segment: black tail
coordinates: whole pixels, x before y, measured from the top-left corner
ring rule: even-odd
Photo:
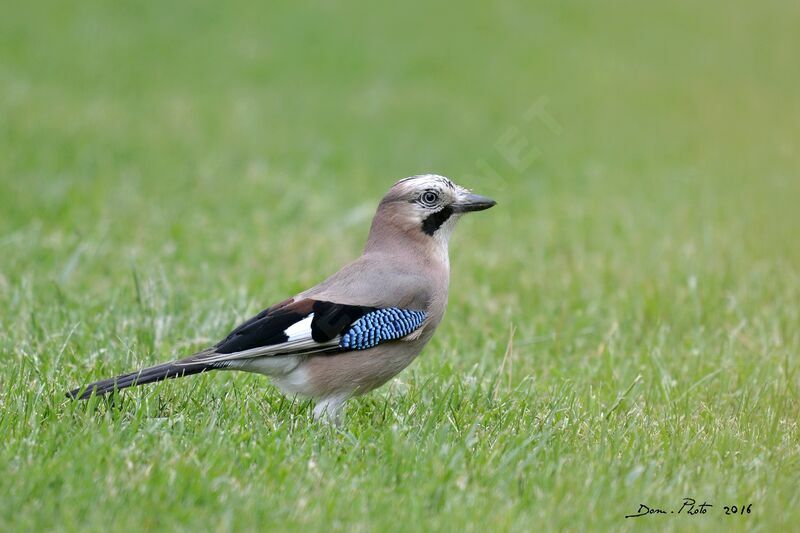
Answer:
[[[219,368],[220,366],[201,362],[190,362],[191,358],[153,366],[131,373],[93,383],[84,388],[79,388],[66,393],[67,398],[82,400],[87,399],[93,395],[102,395],[130,387],[162,381],[168,379],[177,378],[192,375]]]

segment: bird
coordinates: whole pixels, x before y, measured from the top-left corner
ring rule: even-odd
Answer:
[[[457,221],[465,214],[485,210],[497,205],[494,199],[475,194],[445,177],[434,174],[423,174],[402,179],[394,184],[378,205],[362,255],[316,286],[269,307],[239,325],[218,343],[187,357],[92,383],[68,392],[67,397],[81,400],[104,395],[130,387],[217,370],[236,370],[267,375],[286,396],[311,398],[315,403],[313,418],[340,424],[344,402],[380,387],[407,367],[423,350],[442,320],[447,306],[450,275],[449,242]]]

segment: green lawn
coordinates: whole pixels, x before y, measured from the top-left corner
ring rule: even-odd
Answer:
[[[792,0],[675,1],[401,2],[395,6],[276,3],[46,1],[8,4],[0,22],[0,530],[309,530],[378,531],[389,530],[500,531],[613,529],[788,530],[800,521],[800,68],[800,4]],[[376,202],[395,179],[422,172],[438,172],[499,200],[499,207],[463,221],[451,246],[453,277],[448,315],[425,353],[391,384],[350,404],[341,430],[314,423],[308,402],[284,400],[264,377],[218,373],[127,391],[113,404],[67,402],[65,389],[204,348],[249,315],[324,278],[360,252]],[[714,504],[706,515],[623,518],[645,504],[676,511],[685,496]],[[725,517],[722,506],[752,503],[752,514]]]

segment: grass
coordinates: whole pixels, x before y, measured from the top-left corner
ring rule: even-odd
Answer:
[[[499,530],[564,529],[773,530],[790,527],[800,518],[800,397],[800,248],[797,244],[800,153],[796,2],[587,2],[407,3],[394,6],[220,2],[17,2],[0,17],[0,417],[0,530],[138,530]],[[461,222],[451,249],[453,275],[448,316],[423,355],[391,384],[351,404],[341,431],[312,423],[309,403],[284,399],[262,377],[219,373],[126,392],[115,402],[70,403],[62,395],[70,387],[171,358],[208,344],[259,309],[315,283],[358,254],[375,204],[394,179],[426,171],[440,172],[499,200],[499,207]],[[688,496],[715,504],[707,515],[623,519],[642,503],[670,510]],[[725,517],[721,506],[751,504],[752,514]]]

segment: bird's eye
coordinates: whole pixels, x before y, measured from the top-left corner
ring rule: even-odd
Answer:
[[[429,206],[433,206],[437,204],[439,200],[439,196],[436,192],[432,191],[425,191],[420,197],[420,202],[424,205]]]

